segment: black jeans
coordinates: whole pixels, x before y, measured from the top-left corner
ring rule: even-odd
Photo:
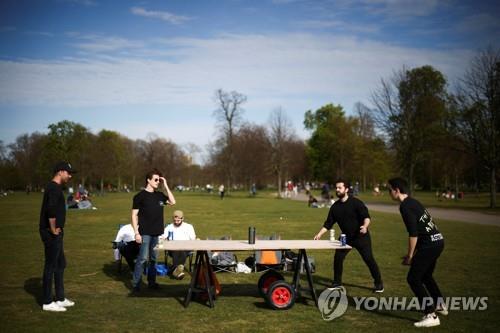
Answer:
[[[124,246],[119,249],[121,255],[125,258],[130,269],[133,272],[135,268],[135,261],[139,253],[140,247],[140,246],[137,242],[133,241],[132,241],[130,242],[129,242]]]
[[[184,265],[186,260],[190,253],[189,251],[170,251],[169,250],[168,255],[172,257],[173,261],[173,264],[172,269],[174,269],[179,265]]]
[[[407,276],[407,281],[410,287],[418,299],[420,305],[424,304],[424,298],[431,297],[433,301],[431,305],[427,302],[424,310],[425,314],[434,312],[439,298],[443,297],[441,292],[436,282],[432,276],[438,259],[444,248],[444,242],[439,246],[417,250],[411,262],[411,266]]]
[[[54,279],[55,289],[55,301],[62,301],[65,299],[64,290],[64,282],[63,280],[64,270],[66,266],[66,261],[63,246],[63,231],[58,235],[54,235],[47,229],[40,229],[40,235],[44,245],[45,259],[42,286],[43,284],[43,304],[49,304],[53,301],[52,296],[52,282]]]
[[[382,284],[382,280],[380,272],[377,264],[373,256],[372,251],[370,234],[369,233],[362,235],[358,235],[355,239],[348,240],[347,244],[351,246],[357,250],[361,256],[363,260],[369,269],[375,285]],[[351,250],[341,250],[337,249],[335,253],[334,260],[334,284],[342,284],[343,265],[344,259]]]

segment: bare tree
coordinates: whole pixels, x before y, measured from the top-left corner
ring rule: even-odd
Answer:
[[[459,119],[459,128],[469,148],[487,169],[489,173],[490,191],[490,207],[496,207],[496,172],[499,167],[500,160],[500,50],[490,47],[478,53],[471,62],[470,66],[459,84],[458,93],[460,121]]]
[[[269,140],[271,144],[271,157],[272,169],[277,179],[278,198],[281,198],[282,179],[284,168],[288,162],[288,158],[286,152],[286,143],[294,136],[293,128],[289,119],[281,107],[279,107],[272,111],[269,120],[269,127],[270,133]]]
[[[218,89],[215,93],[214,100],[218,107],[214,112],[214,114],[223,132],[224,156],[223,168],[227,177],[227,185],[228,191],[230,191],[233,178],[234,157],[233,148],[233,137],[235,128],[241,123],[243,111],[242,105],[247,101],[247,97],[244,95],[235,91],[229,92],[223,91],[222,89]]]
[[[193,170],[193,165],[198,163],[194,163],[197,154],[201,153],[201,148],[197,145],[193,143],[190,142],[186,144],[183,147],[187,154],[187,168],[188,186],[191,187],[193,186],[192,182]]]
[[[395,73],[389,81],[382,80],[379,88],[372,95],[372,102],[375,107],[375,121],[380,128],[384,130],[391,145],[395,152],[400,169],[407,176],[411,192],[413,188],[417,166],[427,161],[429,153],[429,148],[436,144],[438,136],[443,132],[443,120],[445,116],[446,102],[446,80],[442,74],[430,66],[423,66],[409,70],[404,69]]]

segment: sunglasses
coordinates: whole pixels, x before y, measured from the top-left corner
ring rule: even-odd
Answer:
[[[158,178],[153,179],[154,182],[158,182],[161,180]]]

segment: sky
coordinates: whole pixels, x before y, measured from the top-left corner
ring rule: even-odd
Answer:
[[[329,103],[340,104],[349,116],[358,101],[370,106],[370,95],[379,85],[381,78],[387,78],[402,67],[433,66],[445,75],[451,89],[464,72],[473,56],[481,49],[500,46],[500,1],[408,0],[247,0],[157,0],[1,0],[0,5],[0,140],[5,146],[14,142],[19,135],[36,132],[47,133],[49,124],[64,120],[80,123],[95,133],[103,129],[116,131],[132,139],[147,139],[152,133],[183,146],[191,142],[203,149],[217,136],[214,95],[217,89],[240,92],[246,96],[243,119],[254,124],[266,125],[273,110],[280,108],[286,113],[299,137],[307,139],[309,133],[303,127],[304,113]]]

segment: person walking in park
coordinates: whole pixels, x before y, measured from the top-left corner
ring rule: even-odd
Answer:
[[[411,265],[407,277],[407,281],[417,298],[425,314],[423,319],[413,324],[417,327],[431,327],[440,325],[440,321],[436,312],[446,316],[448,312],[443,303],[443,296],[436,282],[432,276],[436,266],[437,261],[444,248],[444,237],[439,231],[431,216],[421,203],[408,195],[409,190],[408,184],[403,178],[394,178],[389,180],[389,193],[392,199],[400,202],[400,213],[409,235],[408,244],[408,251],[402,263],[404,265]]]
[[[222,183],[219,187],[219,191],[220,199],[223,200],[224,198],[225,192],[225,188],[223,184]]]
[[[64,272],[66,265],[66,261],[64,253],[63,241],[66,218],[66,203],[62,186],[67,183],[76,172],[68,162],[58,162],[53,169],[53,178],[45,187],[41,208],[39,224],[39,231],[44,247],[45,258],[42,284],[43,288],[43,303],[42,307],[43,311],[64,312],[69,307],[73,306],[75,303],[65,297],[64,284]],[[52,284],[53,280],[55,287],[55,301],[53,300],[52,291]]]
[[[339,199],[330,208],[327,218],[319,232],[314,237],[315,240],[319,240],[323,234],[332,228],[335,223],[338,223],[342,233],[346,235],[346,243],[357,250],[368,267],[374,282],[374,292],[381,293],[385,290],[379,269],[372,252],[371,240],[368,228],[371,222],[370,216],[367,208],[363,202],[356,198],[352,197],[348,194],[349,184],[343,179],[336,180],[336,194]],[[349,249],[336,249],[334,257],[334,271],[333,288],[342,288],[342,283],[343,263],[345,258],[350,251]]]
[[[139,254],[136,261],[134,270],[132,283],[134,292],[139,292],[141,287],[142,275],[145,263],[149,260],[148,277],[148,288],[158,290],[159,286],[156,282],[156,271],[155,266],[157,259],[157,254],[154,248],[158,243],[158,239],[159,235],[163,234],[164,228],[163,210],[166,205],[174,205],[176,202],[174,196],[169,188],[166,180],[156,168],[146,174],[146,187],[134,196],[133,200],[132,215],[132,224],[135,235],[135,241],[140,244]],[[162,191],[156,191],[160,186],[160,181],[162,185]]]

